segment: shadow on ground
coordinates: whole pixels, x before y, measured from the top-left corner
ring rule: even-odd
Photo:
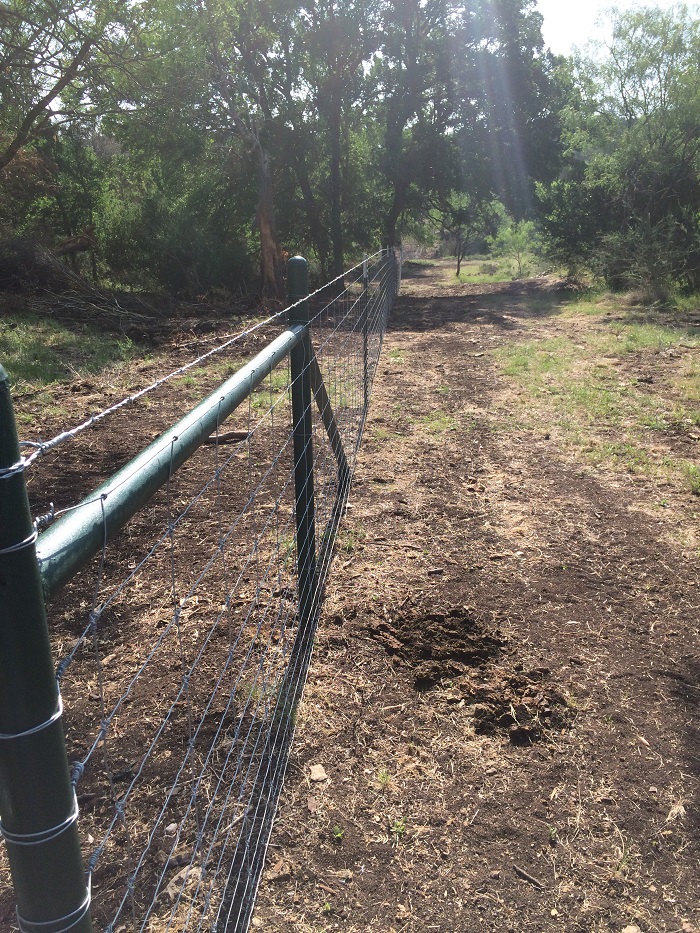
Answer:
[[[435,287],[421,287],[420,280],[423,276],[430,281],[425,273],[421,273],[411,284],[411,297],[409,302],[399,295],[388,328],[394,331],[413,330],[423,332],[447,328],[452,324],[476,323],[483,322],[507,331],[517,330],[525,319],[542,319],[559,316],[566,305],[581,298],[581,292],[545,278],[531,279],[513,282]]]

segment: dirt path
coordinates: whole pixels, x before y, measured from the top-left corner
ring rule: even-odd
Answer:
[[[649,481],[600,471],[561,448],[547,424],[523,429],[508,414],[509,387],[498,373],[490,349],[523,338],[535,306],[541,328],[575,340],[576,323],[556,316],[556,297],[539,285],[539,302],[526,301],[529,286],[445,289],[421,277],[405,282],[388,333],[350,506],[344,526],[285,789],[253,924],[267,931],[612,931],[694,931],[700,924],[700,684],[698,551],[683,549],[670,525],[694,520],[681,510],[657,514],[648,508]],[[327,778],[314,781],[310,766],[321,765]]]

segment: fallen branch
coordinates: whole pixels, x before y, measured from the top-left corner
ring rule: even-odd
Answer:
[[[527,881],[536,887],[541,890],[544,889],[544,884],[524,870],[517,865],[513,864],[513,868],[516,874],[523,879]]]
[[[208,445],[213,445],[230,443],[244,441],[248,440],[250,436],[249,432],[242,430],[233,431],[217,435],[212,435],[202,443]]]

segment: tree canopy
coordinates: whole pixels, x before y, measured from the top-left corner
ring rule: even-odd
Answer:
[[[683,3],[668,11],[650,8],[621,13],[614,11],[610,46],[598,48],[596,57],[581,57],[565,66],[569,87],[568,102],[563,111],[565,168],[552,186],[541,189],[545,226],[559,255],[571,264],[585,260],[604,275],[610,285],[620,287],[640,285],[657,291],[675,283],[692,290],[700,288],[700,70],[700,24]]]
[[[269,0],[156,0],[146,5],[127,0],[8,0],[0,12],[0,222],[3,234],[33,237],[49,246],[88,228],[94,231],[101,276],[115,283],[195,292],[256,287],[268,297],[281,294],[283,252],[305,252],[325,279],[364,251],[400,243],[403,231],[422,225],[456,238],[461,250],[494,234],[494,218],[508,212],[512,224],[541,220],[555,257],[570,264],[587,263],[615,284],[650,276],[652,252],[663,246],[653,274],[691,288],[700,287],[698,148],[700,108],[697,23],[682,5],[668,14],[652,9],[616,15],[612,44],[595,58],[557,59],[545,49],[535,0]]]

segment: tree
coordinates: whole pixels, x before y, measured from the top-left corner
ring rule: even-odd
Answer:
[[[528,260],[533,254],[539,252],[539,244],[536,226],[533,222],[523,220],[515,222],[509,219],[501,228],[496,235],[489,239],[493,255],[506,257],[514,261],[516,268],[516,277],[521,278],[529,265]]]
[[[559,256],[575,258],[577,250],[614,287],[643,286],[661,294],[673,282],[695,290],[700,287],[700,79],[696,64],[700,53],[700,25],[683,4],[667,12],[651,8],[625,13],[614,12],[612,40],[608,48],[599,49],[599,57],[579,59],[572,70],[570,102],[564,113],[568,162],[557,183],[542,190],[546,229]],[[566,228],[580,231],[581,245],[572,242]]]
[[[260,127],[269,112],[264,80],[258,80],[257,55],[264,54],[259,47],[261,42],[268,47],[277,39],[259,5],[251,0],[242,0],[228,4],[207,0],[196,3],[195,13],[199,13],[204,26],[203,41],[211,66],[212,94],[208,103],[228,125],[230,131],[239,137],[252,159],[255,169],[258,197],[255,222],[260,238],[262,293],[265,298],[282,298],[284,287],[281,249],[275,221],[274,186],[270,154],[264,143]],[[247,80],[240,80],[241,71]]]
[[[213,284],[232,285],[224,267],[246,276],[258,244],[263,295],[282,296],[282,244],[311,253],[321,276],[341,273],[346,260],[379,243],[398,243],[405,222],[430,215],[464,233],[518,168],[542,167],[547,144],[547,66],[532,0],[476,0],[466,8],[452,0],[184,0],[150,0],[69,0],[58,8],[48,0],[10,0],[0,11],[4,42],[0,49],[0,211],[10,228],[50,240],[59,230],[64,237],[95,223],[103,274],[142,285],[204,291]],[[512,67],[517,93],[499,100],[499,80]],[[513,189],[511,201],[527,200]]]
[[[26,146],[39,138],[47,126],[68,123],[87,112],[96,112],[96,96],[88,91],[100,82],[99,75],[109,69],[128,68],[134,57],[132,49],[143,23],[134,5],[121,0],[99,3],[94,0],[74,0],[60,5],[44,0],[9,0],[0,11],[1,44],[0,49],[0,96],[4,104],[0,121],[0,176]]]
[[[423,213],[428,205],[440,201],[448,220],[452,195],[461,192],[477,203],[500,198],[520,217],[533,212],[533,178],[552,179],[558,168],[558,110],[552,58],[544,52],[541,31],[542,18],[534,9],[534,0],[481,0],[465,5],[446,0],[386,0],[384,39],[376,69],[380,97],[377,108],[385,136],[380,162],[390,193],[386,214],[384,238],[388,244],[396,242],[398,220],[408,209]]]
[[[374,73],[378,96],[377,109],[383,132],[380,166],[389,195],[384,221],[383,242],[390,247],[398,242],[397,226],[400,218],[407,209],[422,211],[438,191],[447,198],[455,185],[449,168],[455,164],[452,141],[446,133],[452,124],[455,110],[456,91],[453,80],[451,33],[453,20],[447,0],[388,0],[382,11],[384,19],[383,40]]]
[[[333,275],[340,276],[344,267],[343,227],[342,219],[343,199],[343,150],[349,143],[352,114],[362,96],[363,84],[363,65],[369,62],[376,49],[377,36],[376,5],[372,0],[305,0],[299,12],[299,25],[303,32],[307,53],[305,57],[304,76],[310,87],[320,119],[319,123],[327,137],[328,159],[329,225],[333,259]]]
[[[461,11],[461,47],[469,52],[462,56],[460,85],[463,89],[460,104],[460,142],[471,159],[479,164],[480,186],[488,185],[493,193],[517,219],[532,217],[534,212],[534,187],[536,181],[550,181],[557,176],[560,165],[560,128],[559,111],[563,103],[556,77],[556,60],[545,49],[541,31],[542,19],[533,0],[476,0]]]
[[[442,207],[442,238],[450,237],[452,241],[457,262],[455,276],[460,276],[461,264],[467,254],[480,244],[485,243],[487,239],[495,235],[502,217],[502,210],[495,202],[479,200],[478,197],[455,193],[447,205]]]

